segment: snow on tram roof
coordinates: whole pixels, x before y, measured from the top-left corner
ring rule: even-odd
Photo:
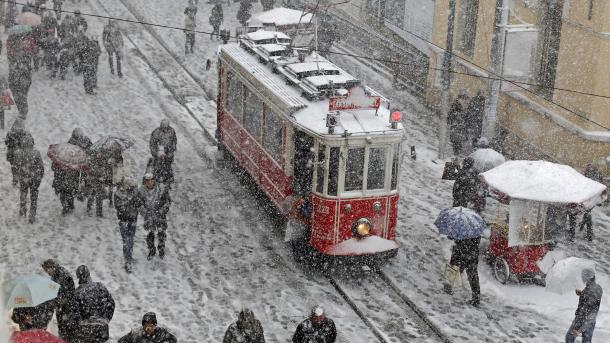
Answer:
[[[338,136],[348,132],[352,135],[377,133],[402,135],[404,128],[399,122],[397,129],[392,129],[390,123],[390,111],[387,100],[382,98],[381,106],[377,109],[369,108],[365,109],[343,110],[339,111],[339,124],[334,130],[334,134],[328,134],[328,127],[326,127],[326,117],[329,110],[329,101],[328,96],[318,100],[309,100],[301,96],[296,87],[286,85],[286,80],[279,74],[273,73],[269,67],[260,63],[255,56],[248,53],[237,44],[227,44],[220,47],[221,59],[224,52],[249,75],[243,75],[248,79],[254,79],[277,99],[270,99],[275,104],[278,100],[284,104],[281,108],[285,108],[287,119],[308,130],[320,135]],[[358,81],[345,72],[345,75],[321,75],[327,79],[313,79],[323,84],[328,84],[328,76],[340,76],[345,80]],[[367,87],[363,87],[372,95],[379,95]],[[327,61],[323,63],[332,64]],[[338,83],[342,81],[335,79]]]
[[[290,70],[295,73],[300,73],[309,71],[320,70],[335,70],[340,71],[341,69],[329,62],[303,62],[301,63],[295,63],[287,65],[285,68]]]
[[[285,34],[281,32],[275,31],[268,31],[261,30],[245,34],[247,38],[251,40],[256,41],[276,38],[280,39],[284,39],[291,40],[290,37]]]
[[[348,74],[341,74],[337,75],[318,75],[307,77],[306,80],[312,83],[315,87],[319,87],[327,85],[331,82],[335,84],[358,83],[358,79],[355,78]]]

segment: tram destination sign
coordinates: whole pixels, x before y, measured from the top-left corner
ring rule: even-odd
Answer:
[[[329,98],[329,111],[331,111],[361,109],[378,109],[381,102],[381,96],[372,96],[366,93],[364,88],[360,86],[356,86],[351,88],[346,96],[333,96]]]

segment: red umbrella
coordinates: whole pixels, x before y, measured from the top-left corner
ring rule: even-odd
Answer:
[[[51,144],[48,149],[47,155],[52,161],[56,167],[62,170],[87,171],[90,167],[89,162],[89,158],[85,151],[76,145],[65,143],[58,144]]]
[[[38,15],[31,12],[24,12],[16,16],[15,21],[16,24],[32,26],[36,26],[41,24],[41,17]]]

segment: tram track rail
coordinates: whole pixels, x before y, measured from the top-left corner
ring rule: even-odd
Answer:
[[[435,336],[435,341],[448,343],[452,342],[438,327],[431,322],[423,311],[408,297],[400,289],[382,270],[377,269],[374,273],[375,277],[382,283],[385,289],[391,290],[395,298],[399,300],[404,313],[408,313],[407,318],[415,319],[417,330],[428,334],[428,338]],[[344,282],[325,272],[324,276],[332,287],[371,331],[374,336],[382,343],[390,342],[393,335],[389,335],[380,328],[378,323],[370,319],[374,309],[364,308],[358,302],[342,284]],[[218,143],[214,136],[200,119],[198,115],[187,104],[184,97],[172,86],[171,82],[164,77],[161,72],[139,46],[127,33],[126,37],[134,48],[137,54],[148,66],[174,98],[189,114],[203,130],[206,140],[215,147]],[[169,55],[173,60],[191,79],[203,92],[207,101],[213,101],[205,86],[184,64],[157,33],[148,26],[143,27]],[[130,14],[140,21],[145,21],[135,8],[123,0],[118,0],[127,10]],[[101,1],[96,1],[98,6],[107,13],[111,13]],[[199,150],[199,157],[210,161],[210,156]],[[192,264],[185,255],[179,258],[187,263]],[[281,254],[274,253],[278,258],[285,259]],[[193,280],[189,278],[189,284],[193,285]]]

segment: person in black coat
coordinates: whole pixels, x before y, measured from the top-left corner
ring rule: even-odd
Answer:
[[[91,147],[92,143],[91,139],[85,135],[82,129],[77,127],[73,131],[69,140],[68,139],[68,143],[79,147],[89,154],[89,148]],[[89,192],[88,175],[84,172],[79,172],[79,185],[77,193],[77,197],[81,202],[88,196]]]
[[[474,161],[471,157],[467,157],[462,163],[462,167],[458,173],[456,180],[453,187],[453,207],[458,207],[460,206],[466,208],[472,207],[472,204],[477,201],[478,191],[478,174],[474,167]]]
[[[21,331],[36,329],[46,330],[52,319],[55,308],[53,300],[51,300],[33,307],[14,308],[12,313],[11,320],[19,325],[20,332]]]
[[[572,343],[575,341],[576,337],[582,334],[582,342],[584,343],[592,341],[593,332],[596,324],[596,320],[599,310],[603,293],[603,289],[595,282],[595,272],[591,269],[583,269],[581,273],[582,280],[586,285],[584,290],[576,290],[576,293],[579,297],[579,301],[577,309],[575,313],[575,318],[566,335],[565,343]]]
[[[108,325],[113,316],[115,308],[115,303],[113,298],[109,291],[101,283],[92,281],[88,268],[83,264],[76,269],[76,274],[79,281],[79,285],[75,293],[77,302],[79,307],[80,320],[79,340],[86,342],[103,342],[107,341]],[[105,329],[91,330],[88,323],[92,322],[103,323]]]
[[[30,198],[30,205],[29,224],[35,221],[37,209],[38,191],[41,181],[44,175],[44,165],[39,151],[35,149],[33,139],[26,139],[22,148],[15,151],[15,161],[18,168],[18,174],[20,189],[20,206],[19,215],[25,217],[27,214],[27,197],[29,192]]]
[[[7,133],[5,143],[7,150],[7,160],[11,165],[12,177],[13,177],[12,181],[13,185],[17,186],[19,181],[18,174],[18,166],[15,162],[15,151],[23,147],[23,142],[28,141],[34,142],[34,139],[30,132],[25,129],[25,121],[21,118],[16,118],[11,128]]]
[[[238,314],[238,320],[230,325],[225,334],[222,343],[239,343],[243,342],[254,343],[265,343],[264,333],[260,321],[256,319],[253,312],[249,309],[245,308]]]
[[[62,215],[66,215],[70,213],[74,210],[74,197],[78,190],[79,178],[80,172],[72,170],[67,170],[53,163],[52,168],[54,175],[52,186],[55,190],[55,194],[59,195],[62,208]]]
[[[485,104],[486,98],[482,95],[482,91],[479,90],[475,96],[470,99],[466,112],[467,113],[466,120],[466,124],[468,127],[468,132],[471,142],[476,142],[481,136],[483,121],[485,110]]]
[[[469,98],[465,91],[462,90],[452,104],[447,117],[447,123],[449,127],[449,139],[452,145],[454,154],[459,156],[462,152],[463,144],[467,139],[466,122],[466,111]]]
[[[69,272],[55,260],[49,259],[42,262],[42,267],[46,273],[50,276],[52,280],[60,285],[57,296],[54,301],[58,326],[59,337],[67,342],[71,342],[76,339],[80,317],[78,305],[75,294],[75,287],[73,279]]]
[[[83,49],[81,53],[81,59],[83,75],[83,83],[86,94],[94,94],[93,89],[97,87],[97,73],[99,62],[99,57],[101,53],[101,49],[98,40],[92,39],[85,37],[83,44]]]
[[[315,306],[312,310],[311,316],[297,326],[297,328],[292,338],[292,343],[333,343],[336,339],[336,328],[334,322],[325,316],[323,308],[319,306]]]
[[[132,255],[134,240],[139,209],[143,204],[143,198],[139,196],[136,181],[130,178],[124,178],[121,182],[114,196],[114,205],[116,210],[116,214],[119,221],[119,227],[123,243],[123,253],[125,261],[125,268],[128,273],[131,273],[133,260]]]
[[[159,127],[152,131],[150,138],[149,146],[152,157],[152,162],[149,163],[149,167],[152,166],[155,177],[158,182],[170,184],[173,183],[174,178],[173,176],[172,165],[177,146],[177,137],[174,129],[170,125],[169,120],[163,119]]]
[[[156,255],[155,242],[155,233],[158,232],[158,245],[159,257],[163,259],[165,255],[165,249],[166,231],[168,226],[166,217],[172,201],[168,189],[165,185],[157,183],[152,174],[148,173],[144,175],[143,185],[138,191],[139,196],[142,200],[142,204],[140,211],[144,218],[144,228],[148,233],[146,239],[147,245],[149,252],[147,258],[149,261]]]
[[[480,290],[478,274],[478,265],[479,251],[480,237],[467,239],[456,240],[452,249],[452,253],[450,261],[450,264],[458,267],[461,273],[466,270],[472,293],[471,305],[478,307],[480,304]],[[448,284],[444,284],[444,289],[446,293],[452,294],[452,287]]]
[[[142,323],[142,327],[136,328],[124,336],[119,339],[118,343],[177,343],[177,338],[165,328],[157,326],[156,314],[153,312],[148,312],[143,316]]]
[[[593,226],[592,217],[591,213],[592,209],[589,209],[584,212],[582,219],[579,226],[581,232],[585,227],[586,229],[585,237],[588,241],[592,241],[593,237]],[[587,164],[584,172],[584,176],[590,179],[603,184],[603,178],[601,174],[598,169],[593,166],[592,163]]]

